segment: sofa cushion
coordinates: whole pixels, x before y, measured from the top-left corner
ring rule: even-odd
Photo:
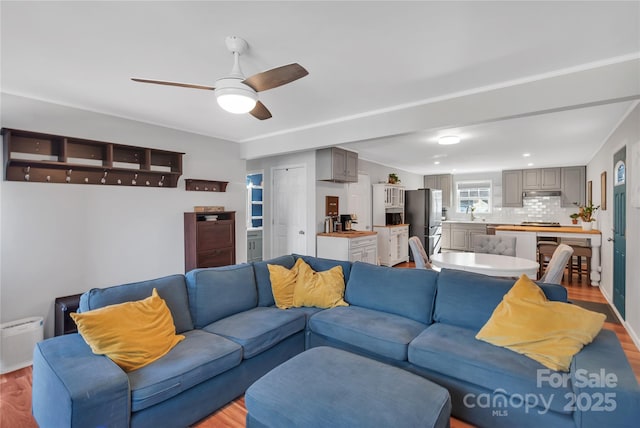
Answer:
[[[538,373],[549,375],[550,371],[536,361],[504,348],[498,347],[475,339],[475,330],[439,323],[431,325],[414,340],[409,345],[408,360],[414,365],[482,387],[497,394],[514,395],[525,397],[543,397],[546,402],[551,401],[550,408],[558,412],[567,413],[565,395],[571,392],[571,382],[560,385],[550,382],[541,382],[538,386]]]
[[[373,265],[367,263],[357,262],[352,265],[350,277],[346,287],[345,298],[349,304],[403,316],[424,324],[431,324],[436,288],[437,272],[431,270],[417,269],[398,269]]]
[[[336,266],[328,270],[317,272],[311,269],[312,268],[301,259],[297,260],[296,265],[300,263],[295,287],[293,295],[293,305],[296,307],[311,307],[330,308],[338,306],[349,306],[344,300],[345,283],[342,268],[341,266]]]
[[[569,303],[548,301],[539,287],[525,275],[522,275],[496,308],[490,319],[477,334],[476,338],[497,346],[501,346],[527,356],[554,370],[569,371],[572,358],[584,345],[589,344],[602,328],[606,317],[604,314],[591,311]]]
[[[294,266],[296,259],[291,255],[285,255],[265,261],[258,262],[254,262],[253,265],[258,294],[258,306],[273,306],[275,303],[274,297],[272,291],[272,287],[270,279],[270,273],[267,266],[270,264],[282,266],[290,270]]]
[[[289,268],[275,264],[268,264],[269,276],[271,283],[271,289],[276,306],[280,309],[287,309],[294,306],[294,293],[298,279],[300,267],[305,262],[301,259],[298,259],[293,267]]]
[[[288,337],[304,329],[306,320],[303,314],[275,308],[258,307],[228,317],[206,326],[204,330],[227,338],[237,343],[243,347],[243,358],[248,359],[274,346]]]
[[[234,265],[214,268],[196,269],[186,273],[186,279],[190,310],[193,317],[195,328],[201,328],[225,317],[256,307],[258,299],[253,266],[249,264]]]
[[[342,268],[344,279],[345,284],[348,282],[350,274],[352,263],[348,261],[337,260],[320,258],[312,256],[293,254],[296,259],[301,258],[316,272],[326,271],[336,266],[341,266]]]
[[[178,343],[185,337],[175,333],[175,326],[170,312],[164,300],[160,298],[155,287],[151,296],[142,300],[106,306],[95,310],[79,313],[70,313],[71,317],[76,324],[79,332],[95,354],[105,355],[127,372],[138,369],[149,364],[165,355]]]
[[[448,269],[442,269],[438,276],[437,283],[437,291],[435,303],[434,321],[472,329],[479,330],[488,321],[497,305],[501,302],[503,297],[511,288],[516,281],[512,279],[500,278],[470,272]],[[565,288],[559,285],[551,284],[539,284],[546,296],[550,300],[567,302],[567,292]]]
[[[338,307],[322,311],[312,316],[309,321],[309,329],[314,333],[352,345],[381,356],[400,361],[406,361],[408,344],[428,326],[413,320],[389,313],[353,306],[349,307]]]
[[[166,400],[196,385],[230,369],[240,364],[242,360],[242,348],[234,342],[219,336],[200,330],[194,330],[184,333],[186,338],[172,349],[168,354],[151,364],[140,369],[128,373],[131,391],[131,408],[133,412],[141,410]]]
[[[95,288],[83,294],[80,299],[79,311],[83,312],[125,302],[142,300],[152,295],[152,290],[156,288],[160,297],[164,299],[171,312],[177,333],[188,331],[194,328],[192,319],[189,310],[189,303],[184,275],[172,275],[156,279],[120,285],[101,289]]]

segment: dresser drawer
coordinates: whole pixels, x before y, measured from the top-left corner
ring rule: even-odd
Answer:
[[[204,252],[200,252],[197,256],[197,261],[198,267],[203,268],[210,267],[225,266],[234,264],[234,248],[224,248]]]
[[[198,251],[203,251],[224,248],[233,246],[234,240],[234,232],[233,221],[229,220],[217,220],[219,221],[203,222],[197,222],[197,247]]]

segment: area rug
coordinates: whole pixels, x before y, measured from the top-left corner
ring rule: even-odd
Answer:
[[[605,322],[620,324],[620,322],[615,313],[607,303],[600,303],[578,300],[572,300],[572,303],[588,310],[605,314],[606,318]]]

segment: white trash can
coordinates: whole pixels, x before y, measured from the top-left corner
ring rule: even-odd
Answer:
[[[37,342],[43,340],[43,317],[30,317],[1,324],[0,325],[0,374],[7,373],[13,371],[32,365],[34,347]]]

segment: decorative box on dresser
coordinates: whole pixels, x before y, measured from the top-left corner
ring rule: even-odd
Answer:
[[[198,268],[216,267],[235,264],[235,212],[230,211],[222,212],[200,213],[190,212],[184,213],[185,251],[185,272]],[[217,216],[217,220],[207,221],[208,216]]]

